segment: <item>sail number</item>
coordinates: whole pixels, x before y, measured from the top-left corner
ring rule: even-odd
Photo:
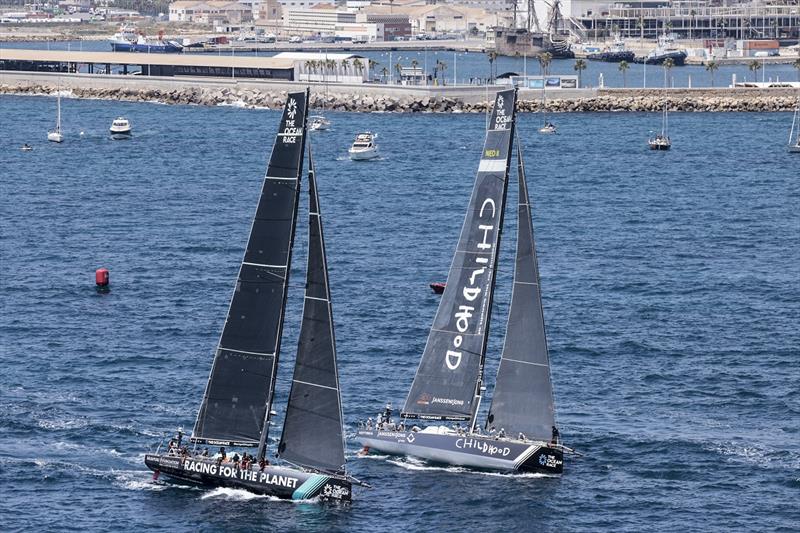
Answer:
[[[484,153],[485,153],[485,157],[493,158],[494,157],[499,157],[500,155],[500,150],[496,149],[486,149]]]

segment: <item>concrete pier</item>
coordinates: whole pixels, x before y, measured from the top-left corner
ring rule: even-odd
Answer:
[[[328,84],[265,80],[241,80],[224,78],[156,77],[1,71],[0,76],[0,94],[49,94],[59,90],[69,90],[74,97],[137,101],[150,101],[175,104],[236,105],[279,109],[283,104],[286,93],[308,87],[312,89],[312,106],[341,111],[370,112],[480,112],[486,111],[486,102],[493,100],[495,92],[507,86],[417,86],[354,84]],[[800,92],[795,88],[700,88],[696,89],[563,89],[548,91],[547,110],[555,112],[587,112],[658,111],[666,102],[672,110],[721,112],[728,111],[789,111],[795,108]],[[533,112],[541,110],[541,90],[522,89],[519,93],[520,110]]]

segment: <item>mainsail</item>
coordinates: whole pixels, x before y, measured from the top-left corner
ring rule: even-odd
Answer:
[[[486,345],[488,335],[498,250],[503,219],[514,126],[516,89],[497,92],[495,103],[469,205],[448,276],[446,286],[430,331],[424,352],[402,413],[403,417],[441,420],[470,420],[478,406]]]
[[[345,463],[341,403],[336,358],[335,340],[325,248],[313,161],[309,145],[309,238],[306,288],[302,320],[294,372],[281,441],[278,448],[278,455],[285,460],[298,465],[336,473],[343,473]]]
[[[517,139],[519,187],[517,243],[514,278],[507,330],[493,397],[486,426],[505,430],[506,434],[516,437],[520,432],[530,439],[550,440],[555,423],[553,393],[550,373],[548,352],[540,290],[539,276],[530,206],[525,176],[523,158],[520,143]]]
[[[284,318],[284,312],[297,213],[297,207],[304,150],[308,91],[289,93],[271,155],[260,198],[226,320],[215,355],[211,372],[192,435],[193,441],[225,445],[256,446],[266,438],[269,408],[272,400]]]

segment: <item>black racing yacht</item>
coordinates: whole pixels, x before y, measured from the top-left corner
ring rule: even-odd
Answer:
[[[207,486],[237,488],[285,499],[303,500],[315,498],[343,501],[351,501],[352,485],[360,482],[346,474],[341,405],[330,292],[317,186],[309,143],[309,188],[308,255],[305,296],[293,377],[280,442],[276,449],[277,464],[270,464],[266,454],[276,379],[279,360],[307,132],[307,111],[309,90],[288,94],[230,305],[192,435],[193,450],[177,441],[144,457],[156,480],[161,475],[173,480]],[[209,456],[207,447],[198,454],[198,445],[221,447],[215,456]],[[256,455],[235,451],[231,449],[257,448]]]

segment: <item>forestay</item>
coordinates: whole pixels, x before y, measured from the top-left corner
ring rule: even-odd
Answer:
[[[494,393],[487,421],[487,426],[505,430],[506,434],[516,437],[520,432],[530,439],[550,440],[554,424],[554,404],[544,319],[541,298],[538,267],[529,199],[520,144],[518,139],[517,144],[519,188],[517,245],[513,288],[506,335]]]
[[[424,352],[403,410],[404,417],[446,420],[468,420],[473,417],[478,398],[489,326],[498,250],[502,225],[514,126],[516,91],[512,89],[497,94],[471,198],[448,276],[446,286],[430,331]]]
[[[294,372],[281,441],[278,448],[279,456],[285,460],[298,465],[336,473],[343,473],[345,463],[341,403],[337,367],[334,331],[324,238],[313,162],[309,146],[309,238],[306,288],[302,320]]]
[[[193,440],[215,444],[258,445],[272,398],[284,316],[284,311],[295,228],[305,140],[304,136],[308,96],[306,92],[289,93],[275,141],[236,285],[193,433]]]

